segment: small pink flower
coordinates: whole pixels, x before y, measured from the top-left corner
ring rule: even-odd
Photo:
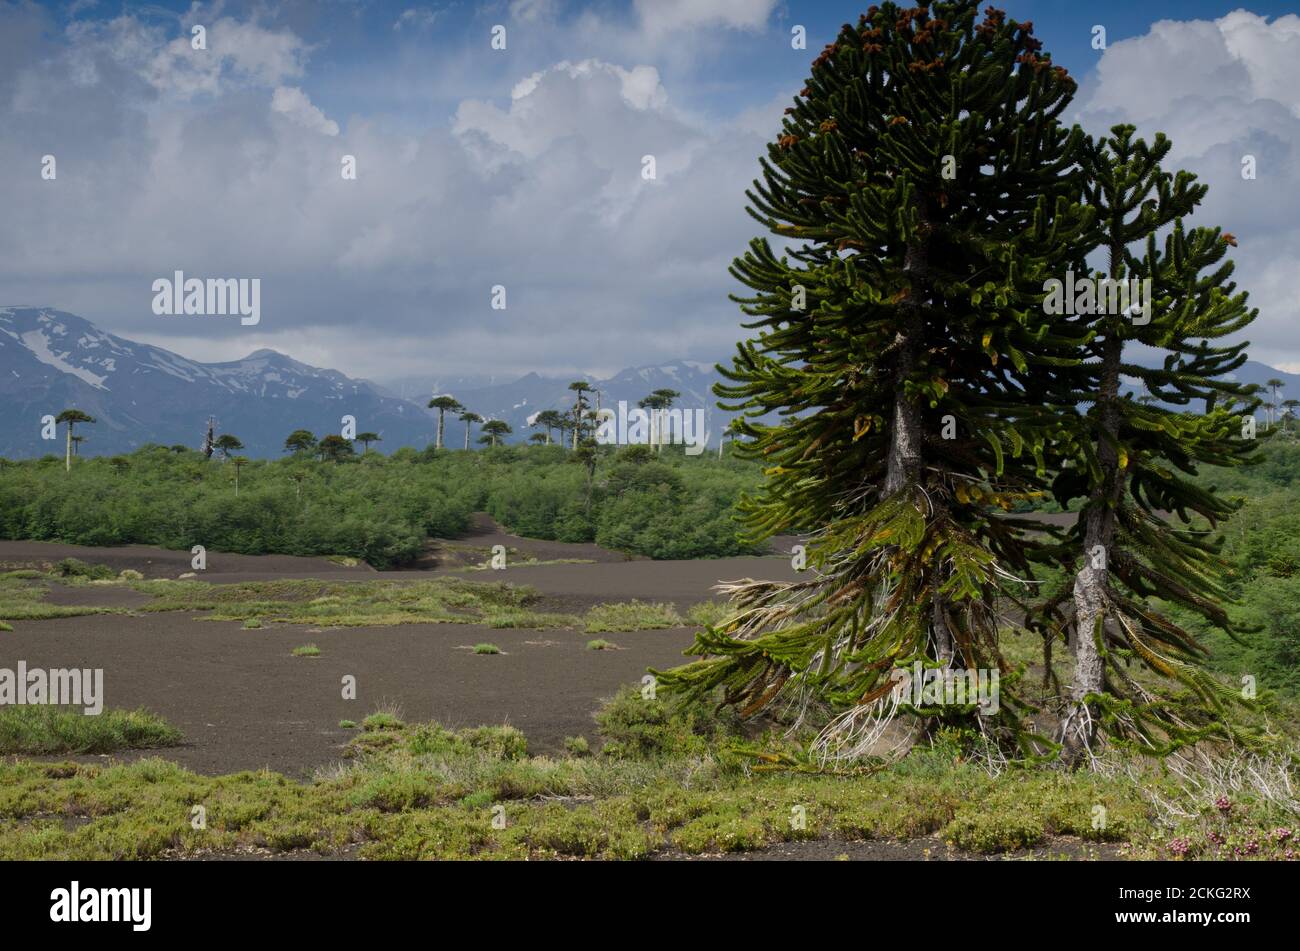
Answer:
[[[1168,845],[1170,852],[1180,856],[1185,855],[1190,851],[1191,844],[1188,839],[1182,837],[1178,837],[1171,840]]]
[[[1282,843],[1286,842],[1292,837],[1293,833],[1291,829],[1280,827],[1273,830],[1273,837],[1277,843]]]
[[[1231,810],[1232,806],[1230,801],[1226,796],[1222,796],[1215,800],[1215,806],[1219,812],[1226,816]]]

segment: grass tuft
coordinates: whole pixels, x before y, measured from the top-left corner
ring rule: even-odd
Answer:
[[[20,754],[27,755],[107,753],[125,749],[153,748],[177,745],[182,734],[160,717],[142,709],[133,711],[105,710],[97,715],[85,715],[81,709],[44,706],[9,706],[0,708],[0,754]]]
[[[650,603],[634,600],[629,602],[600,604],[592,608],[586,616],[586,633],[623,632],[683,626],[684,622],[673,605],[664,603]]]

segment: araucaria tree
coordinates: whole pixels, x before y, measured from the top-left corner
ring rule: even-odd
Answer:
[[[489,437],[490,441],[490,446],[494,447],[498,445],[499,440],[512,433],[513,431],[509,424],[502,420],[488,420],[481,427],[483,433]]]
[[[444,447],[444,421],[446,412],[458,413],[465,408],[452,396],[442,395],[429,400],[427,407],[438,410],[438,426],[437,430],[435,448],[440,449]]]
[[[705,659],[662,675],[667,687],[698,693],[719,687],[748,714],[777,701],[825,700],[839,711],[814,746],[819,757],[855,756],[869,749],[895,708],[891,668],[910,664],[1001,669],[996,601],[1008,584],[1029,574],[1035,524],[1012,518],[1007,510],[1046,486],[1055,414],[1039,398],[1087,337],[1045,314],[1043,283],[1079,259],[1092,223],[1077,174],[1086,137],[1058,121],[1076,85],[1042,50],[1031,29],[990,8],[981,21],[974,1],[914,8],[874,7],[820,53],[749,193],[751,215],[788,246],[779,256],[762,237],[730,269],[754,294],[736,298],[759,335],[741,344],[717,394],[746,415],[736,453],[765,460],[767,479],[759,494],[743,502],[751,537],[808,529],[808,579],[792,583],[743,582],[730,586],[735,614],[699,635],[691,651]],[[1023,709],[1010,678],[1003,679],[997,720],[1017,737]],[[771,411],[785,417],[778,426],[754,420]],[[934,715],[967,715],[974,709],[945,707]]]
[[[229,460],[234,453],[245,448],[241,440],[237,436],[227,433],[218,437],[214,443],[214,448],[221,453],[223,460]]]
[[[94,424],[95,418],[77,409],[64,409],[55,419],[55,424],[66,424],[66,441],[65,470],[70,471],[73,448],[75,438],[73,433],[74,425],[81,423]]]
[[[464,446],[465,450],[469,450],[470,427],[472,423],[483,423],[483,417],[474,412],[467,410],[459,414],[458,418],[465,423],[465,435]]]
[[[974,714],[974,706],[895,692],[895,669],[919,663],[929,668],[1001,669],[1000,713],[972,720],[986,732],[1040,754],[1059,747],[1071,762],[1090,747],[1097,725],[1152,752],[1166,752],[1218,729],[1216,688],[1196,665],[1204,650],[1152,602],[1171,601],[1231,631],[1213,527],[1235,506],[1191,481],[1199,466],[1249,462],[1255,399],[1226,376],[1244,360],[1244,345],[1217,344],[1252,320],[1223,255],[1236,239],[1215,229],[1182,226],[1205,191],[1189,174],[1162,171],[1168,141],[1145,145],[1125,126],[1098,142],[1058,121],[1076,85],[1042,50],[1029,25],[963,0],[912,8],[874,7],[821,52],[749,194],[751,215],[787,246],[778,255],[762,237],[730,269],[754,293],[737,299],[758,335],[742,344],[716,393],[745,414],[736,453],[765,460],[767,482],[742,505],[751,537],[807,531],[807,581],[733,583],[731,617],[699,634],[691,651],[703,659],[659,676],[668,688],[698,694],[715,690],[750,714],[781,700],[800,708],[814,698],[836,712],[812,749],[822,760],[871,752],[896,709],[906,704],[925,724]],[[998,650],[1000,607],[1021,613],[1043,634],[1049,675],[1052,643],[1065,638],[1075,653],[1073,683],[1047,701],[1061,724],[1055,738],[1030,733],[1028,701]],[[1049,496],[1061,503],[1084,499],[1077,526],[1058,531],[1009,510]],[[1135,659],[1184,689],[1162,698],[1139,686],[1122,665]],[[1092,288],[1089,306],[1062,310],[1052,298],[1077,277]],[[1061,590],[1038,595],[1035,570],[1040,565],[1063,568],[1070,578]],[[1151,281],[1128,305],[1110,309],[1120,281]],[[1124,347],[1132,341],[1164,353],[1159,366],[1142,367]],[[1121,390],[1121,379],[1136,378],[1152,398],[1144,402]],[[1106,269],[1093,277],[1088,258],[1105,254]],[[777,426],[757,421],[771,412],[784,417]]]
[[[1219,707],[1226,694],[1198,665],[1206,649],[1151,598],[1175,604],[1228,631],[1226,565],[1217,557],[1218,541],[1209,531],[1239,506],[1191,481],[1199,465],[1233,466],[1251,462],[1256,443],[1243,417],[1258,405],[1251,388],[1230,378],[1246,359],[1245,344],[1216,343],[1248,325],[1256,314],[1230,280],[1234,266],[1224,257],[1236,238],[1215,228],[1183,226],[1208,189],[1187,172],[1169,173],[1160,164],[1173,146],[1162,133],[1148,146],[1130,126],[1118,126],[1088,149],[1086,201],[1096,211],[1091,247],[1104,257],[1105,270],[1094,277],[1080,264],[1077,304],[1068,320],[1087,324],[1092,332],[1083,361],[1057,378],[1067,386],[1053,398],[1061,405],[1063,447],[1071,458],[1054,481],[1053,495],[1063,506],[1076,497],[1084,501],[1077,523],[1060,551],[1071,579],[1045,606],[1043,633],[1051,640],[1065,635],[1075,655],[1068,707],[1060,731],[1067,760],[1078,760],[1090,750],[1101,717],[1109,735],[1160,753],[1227,728]],[[1185,687],[1190,703],[1174,704],[1142,687],[1125,668],[1133,659]],[[1122,378],[1133,380],[1154,398],[1145,402],[1121,391]],[[1145,363],[1133,360],[1134,344],[1147,347]]]
[[[592,387],[588,382],[579,380],[570,384],[568,389],[575,393],[575,403],[572,411],[573,421],[573,443],[572,448],[576,451],[579,445],[583,427],[583,413],[588,408],[589,404],[585,397],[585,393],[591,391]]]

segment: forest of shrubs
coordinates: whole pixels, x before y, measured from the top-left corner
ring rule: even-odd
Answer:
[[[18,462],[0,460],[0,537],[98,546],[140,543],[185,550],[198,543],[212,550],[249,554],[338,555],[357,557],[378,568],[395,568],[420,556],[427,537],[454,538],[466,529],[472,512],[486,511],[508,530],[527,537],[597,544],[636,555],[667,559],[720,557],[757,551],[739,540],[732,510],[739,495],[761,479],[757,465],[726,458],[685,456],[680,447],[666,446],[658,454],[639,446],[592,454],[591,465],[575,464],[575,454],[558,446],[503,446],[474,452],[401,449],[387,456],[373,450],[332,462],[302,451],[277,460],[207,459],[198,451],[149,445],[127,456],[79,459],[65,472],[63,459],[53,456]]]

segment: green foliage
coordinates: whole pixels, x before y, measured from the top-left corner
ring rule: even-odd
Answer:
[[[740,722],[734,711],[703,700],[673,701],[646,698],[636,687],[624,687],[600,709],[595,717],[599,733],[606,741],[601,754],[616,758],[643,758],[667,755],[704,755],[718,746],[741,738]]]
[[[624,603],[605,603],[594,606],[586,615],[586,633],[619,632],[676,627],[682,625],[683,621],[673,605],[664,603],[648,603],[635,600]]]
[[[114,578],[118,575],[112,568],[99,564],[89,564],[79,559],[69,557],[61,560],[54,565],[54,573],[64,578],[78,578],[90,580],[105,580]]]
[[[85,715],[81,708],[68,709],[46,705],[6,706],[0,709],[0,754],[44,755],[51,754],[99,754],[121,750],[173,746],[181,741],[181,733],[160,717],[142,709],[133,711],[106,709],[95,715]]]
[[[718,688],[747,715],[794,696],[817,695],[848,706],[888,693],[887,670],[913,657],[952,652],[962,668],[1000,667],[994,606],[1008,572],[1028,572],[1036,536],[1010,511],[1045,488],[1044,432],[1054,421],[1036,394],[1085,338],[1051,325],[1041,308],[1043,279],[1073,264],[1091,224],[1078,180],[1061,172],[1081,160],[1084,135],[1058,121],[1076,85],[1042,50],[1030,27],[964,0],[909,10],[887,2],[842,29],[820,56],[761,161],[762,175],[747,193],[750,215],[784,246],[779,255],[767,237],[756,238],[730,271],[752,294],[735,297],[755,334],[741,344],[717,391],[726,409],[745,413],[734,455],[764,460],[766,481],[744,504],[749,539],[809,528],[810,580],[787,584],[754,583],[738,587],[733,597],[744,624],[707,628],[690,651],[705,659],[663,675],[664,686],[699,697]],[[1016,730],[1017,701],[1002,690],[1003,721]]]
[[[351,557],[383,569],[405,564],[421,555],[427,537],[453,538],[464,532],[474,511],[485,510],[516,535],[570,542],[598,541],[631,553],[657,558],[716,557],[756,551],[757,546],[739,541],[731,513],[741,492],[757,483],[757,469],[750,464],[684,456],[679,447],[668,447],[656,464],[640,466],[619,462],[614,452],[598,452],[589,511],[585,473],[560,446],[526,448],[510,446],[479,452],[400,451],[386,457],[375,451],[334,464],[306,459],[305,450],[282,460],[253,460],[243,466],[238,498],[230,491],[229,464],[160,449],[138,449],[121,475],[103,458],[83,458],[71,471],[51,480],[41,460],[28,460],[0,468],[0,538],[44,540],[99,546],[140,543],[185,550],[199,543],[214,551]]]
[[[700,697],[718,690],[745,714],[815,696],[847,714],[818,739],[822,755],[856,757],[872,714],[887,715],[891,669],[918,659],[943,666],[1009,671],[999,647],[999,613],[1013,602],[1049,646],[1068,637],[1077,661],[1072,684],[1031,707],[1016,677],[1001,684],[1001,710],[985,731],[1012,746],[1045,752],[1036,725],[1055,715],[1067,760],[1080,761],[1100,721],[1110,734],[1161,754],[1229,729],[1222,714],[1233,695],[1204,671],[1204,646],[1156,605],[1159,598],[1235,634],[1226,606],[1230,588],[1213,529],[1238,503],[1195,485],[1197,466],[1250,463],[1257,444],[1241,435],[1242,417],[1258,403],[1230,374],[1244,362],[1244,343],[1222,344],[1254,318],[1224,256],[1235,239],[1216,228],[1183,226],[1206,191],[1189,173],[1161,169],[1171,145],[1162,134],[1149,146],[1124,125],[1097,141],[1059,121],[1076,88],[1023,23],[969,0],[905,8],[887,2],[842,29],[816,60],[747,194],[750,215],[783,245],[756,237],[730,271],[751,293],[736,299],[755,334],[740,345],[716,392],[742,417],[736,455],[764,461],[766,481],[742,503],[749,539],[806,529],[809,577],[793,583],[748,582],[732,586],[733,615],[706,625],[689,652],[702,660],[659,675],[666,689]],[[1109,280],[1150,280],[1145,321],[1123,307],[1060,309],[1050,305],[1069,273],[1092,285],[1091,259],[1105,255]],[[1076,525],[1063,531],[1017,516],[1035,503],[1066,509],[1083,499]],[[1134,365],[1125,343],[1155,348],[1164,360],[1154,368]],[[1120,394],[1122,377],[1136,377],[1152,395],[1146,402]],[[1127,671],[1134,661],[1163,678],[1154,692]],[[1030,596],[1045,573],[1060,580],[1042,601]],[[1284,624],[1280,597],[1258,608]]]

